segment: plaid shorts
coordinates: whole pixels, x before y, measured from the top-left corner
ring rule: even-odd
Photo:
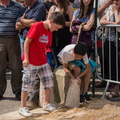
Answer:
[[[48,64],[48,63],[43,65],[37,66],[35,66],[31,64],[29,64],[27,68],[26,66],[23,71],[22,86],[22,91],[25,92],[29,93],[33,91],[34,86],[35,82],[35,78],[36,80],[38,75],[39,79],[40,78],[42,83],[44,87],[44,89],[50,89],[54,86],[53,79],[53,75],[49,65]]]

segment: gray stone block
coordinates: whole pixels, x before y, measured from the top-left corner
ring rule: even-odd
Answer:
[[[53,94],[54,92],[54,101],[58,103],[62,103],[60,102],[64,103],[65,102],[68,89],[69,85],[69,77],[65,72],[63,69],[62,65],[56,69],[53,73],[54,85]]]

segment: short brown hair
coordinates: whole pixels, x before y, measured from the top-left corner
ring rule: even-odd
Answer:
[[[55,12],[51,13],[51,14],[49,18],[49,20],[52,20],[54,24],[55,23],[59,25],[62,25],[64,28],[65,24],[65,19],[63,13],[59,12]]]

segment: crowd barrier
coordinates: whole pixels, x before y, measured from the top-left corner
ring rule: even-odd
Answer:
[[[105,89],[103,93],[102,98],[105,98],[106,93],[110,84],[111,83],[120,84],[120,29],[120,25],[103,25],[105,26],[100,26],[96,28],[95,35],[95,60],[99,65],[99,66],[96,70],[96,74],[99,79],[106,82],[107,83]]]

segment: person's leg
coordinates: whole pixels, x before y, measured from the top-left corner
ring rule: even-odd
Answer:
[[[81,98],[83,103],[84,101],[88,103],[92,101],[91,100],[88,94],[87,95],[89,85],[90,83],[91,71],[88,71],[86,75],[85,75],[81,81]]]
[[[46,104],[50,103],[50,101],[51,89],[43,89],[43,91],[44,97],[43,95],[44,99],[44,103],[42,104],[48,105]]]
[[[2,99],[6,89],[7,84],[6,77],[6,73],[7,59],[6,46],[6,39],[5,39],[2,37],[0,37],[0,99]]]
[[[28,93],[22,91],[21,94],[21,104],[20,108],[25,107],[26,107],[26,102],[28,97]]]
[[[7,43],[7,51],[8,57],[8,61],[10,65],[11,73],[12,71],[11,82],[12,90],[14,94],[15,94],[17,99],[20,100],[21,92],[22,76],[22,71],[21,73],[22,69],[21,57],[20,42],[20,41],[18,36],[13,37],[15,38],[10,38],[9,42],[10,41],[8,45]]]
[[[22,87],[21,102],[20,108],[19,109],[19,113],[24,116],[27,117],[27,116],[31,116],[32,114],[32,112],[31,114],[26,106],[26,102],[28,97],[28,93],[31,93],[33,91],[35,78],[36,78],[37,72],[36,66],[30,65],[29,66],[24,68],[23,73],[23,75],[22,82],[23,80]]]
[[[49,64],[45,64],[40,66],[39,75],[41,78],[43,86],[44,86],[43,91],[43,98],[44,96],[43,100],[44,98],[43,103],[43,110],[46,110],[51,112],[55,110],[55,107],[54,106],[50,104],[51,90],[52,89],[54,85],[53,80],[53,75],[50,67]]]
[[[88,88],[90,83],[91,72],[90,71],[88,72],[87,73],[84,77],[83,82],[84,89],[83,92],[84,93],[88,92]]]
[[[40,82],[40,78],[36,78],[35,81],[34,85],[34,89],[33,89],[32,93],[30,93],[28,98],[27,107],[29,107],[29,109],[33,109],[37,107],[39,104],[39,96]]]

